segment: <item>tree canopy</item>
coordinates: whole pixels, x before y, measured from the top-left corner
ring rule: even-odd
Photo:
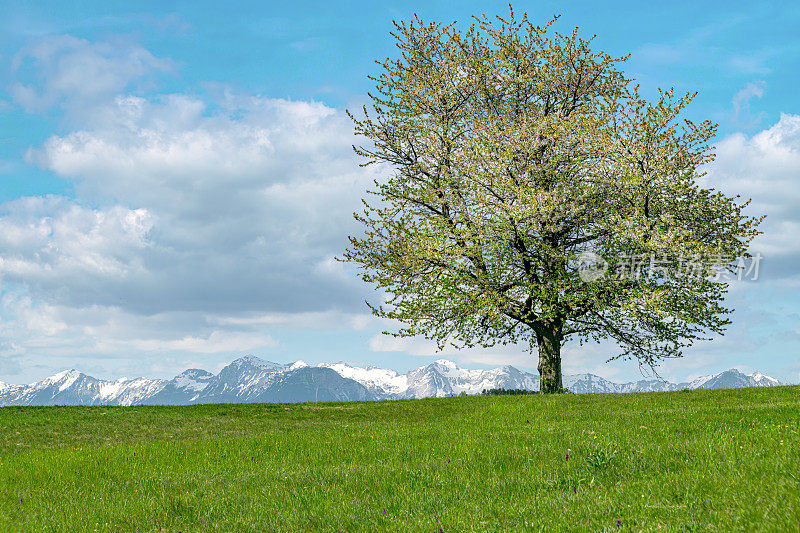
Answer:
[[[355,149],[366,165],[381,164],[385,170],[357,215],[365,233],[352,237],[343,259],[361,266],[361,277],[387,296],[384,303],[371,306],[374,314],[403,324],[393,335],[418,335],[459,346],[527,342],[538,349],[542,392],[561,390],[561,346],[571,338],[579,342],[613,340],[620,347],[617,357],[634,358],[651,367],[663,358],[679,356],[694,341],[725,330],[730,310],[722,306],[728,283],[714,274],[718,265],[735,269],[732,259],[744,255],[761,219],[743,215],[747,203],[701,186],[702,167],[714,158],[709,143],[717,127],[709,121],[694,123],[679,116],[695,95],[663,90],[655,101],[648,101],[620,68],[626,58],[593,51],[577,30],[565,35],[552,29],[558,16],[541,26],[511,12],[507,17],[477,17],[469,28],[416,19],[394,24],[398,56],[381,62],[371,106],[350,115],[364,143]],[[606,275],[581,278],[584,258],[602,258]]]

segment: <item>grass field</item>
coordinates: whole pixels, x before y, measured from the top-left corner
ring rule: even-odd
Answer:
[[[800,387],[765,389],[612,395],[576,395],[456,398],[368,403],[280,405],[219,405],[178,407],[0,408],[0,531],[476,531],[480,530],[617,531],[800,531]]]

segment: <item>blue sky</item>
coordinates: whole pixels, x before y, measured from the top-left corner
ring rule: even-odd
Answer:
[[[213,370],[235,357],[248,352],[276,361],[347,361],[406,370],[444,356],[472,368],[510,364],[534,370],[536,363],[522,346],[436,354],[424,339],[397,340],[379,335],[384,326],[366,315],[363,299],[376,296],[333,258],[345,247],[347,233],[357,229],[350,217],[373,174],[358,168],[350,150],[351,128],[342,110],[364,102],[375,60],[394,53],[390,22],[417,14],[426,19],[467,21],[471,13],[504,13],[507,3],[258,2],[228,3],[104,2],[5,2],[0,9],[0,372],[0,380],[22,384],[71,366],[104,378],[124,375],[169,376],[192,365]],[[753,246],[765,256],[760,280],[733,286],[734,324],[725,337],[692,348],[684,359],[665,363],[660,373],[676,381],[736,366],[796,382],[800,377],[800,275],[800,105],[796,96],[800,70],[799,3],[696,2],[518,2],[514,7],[539,22],[561,12],[557,30],[566,31],[577,25],[584,36],[596,34],[595,46],[617,55],[632,53],[626,69],[650,96],[660,87],[699,92],[686,117],[719,122],[718,158],[709,168],[708,184],[753,199],[753,213],[766,213],[765,233]],[[591,371],[616,380],[635,379],[641,374],[634,363],[604,363],[614,349],[606,346],[566,347],[564,365],[568,373]]]

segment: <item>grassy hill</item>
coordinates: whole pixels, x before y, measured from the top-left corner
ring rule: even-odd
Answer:
[[[0,408],[0,531],[53,531],[413,531],[544,530],[615,531],[619,530],[708,531],[800,531],[800,387],[615,395],[501,396],[339,404],[266,405],[215,405],[180,407]]]

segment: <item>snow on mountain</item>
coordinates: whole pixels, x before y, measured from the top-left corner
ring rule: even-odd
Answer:
[[[370,367],[362,368],[343,363],[321,365],[335,370],[343,376],[359,382],[374,391],[382,391],[386,398],[416,398],[453,396],[461,393],[478,394],[485,389],[516,389],[539,390],[539,376],[508,366],[487,370],[462,369],[452,361],[441,359],[401,375],[392,370]],[[564,375],[564,384],[572,393],[615,393],[673,391],[685,388],[712,388],[754,386],[773,386],[782,384],[777,380],[759,373],[746,377],[744,381],[731,378],[740,372],[734,370],[728,371],[698,379],[690,383],[676,384],[659,379],[645,379],[634,382],[616,383],[593,374]]]
[[[172,381],[177,389],[199,392],[206,388],[210,379],[214,376],[212,373],[199,369],[188,369],[174,378]]]
[[[488,370],[473,370],[460,368],[452,361],[442,359],[411,371],[406,374],[400,374],[396,371],[372,366],[358,367],[342,362],[331,364],[324,363],[318,366],[333,369],[344,377],[355,380],[374,392],[379,393],[388,398],[410,398],[443,397],[457,395],[463,392],[470,394],[479,394],[483,389],[502,388],[538,389],[538,377],[509,366]]]
[[[688,383],[685,383],[683,388],[696,389],[700,388],[716,376],[712,374],[710,375],[705,375],[697,378]]]
[[[130,405],[138,403],[161,390],[166,382],[159,380],[151,380],[143,378],[131,379],[121,378],[114,381],[100,380],[73,369],[56,374],[27,386],[17,386],[0,390],[0,405]]]
[[[572,392],[579,393],[608,393],[621,392],[622,385],[607,380],[599,376],[592,374],[577,374],[579,375],[564,376],[563,381],[564,386]]]
[[[407,389],[401,393],[401,397],[410,398],[441,397],[451,396],[456,394],[451,380],[447,374],[451,374],[450,367],[435,362],[425,367],[421,367],[408,373],[407,375],[408,385]]]
[[[702,377],[692,381],[684,388],[699,389],[742,388],[750,387],[776,386],[782,384],[777,380],[758,372],[749,375],[745,374],[734,368],[728,370],[715,375]]]
[[[379,399],[377,395],[362,384],[342,376],[334,370],[320,367],[310,367],[301,360],[291,364],[282,364],[265,361],[253,356],[246,356],[232,362],[216,375],[200,370],[187,371],[174,379],[158,394],[146,399],[141,403],[179,405],[201,403],[252,403],[369,400]]]
[[[539,384],[539,377],[509,366],[487,370],[473,370],[460,368],[454,362],[446,360],[438,360],[428,365],[414,370],[407,374],[408,388],[400,395],[407,398],[444,397],[452,395],[457,395],[463,392],[467,394],[480,394],[482,390],[496,388],[538,390]]]
[[[343,362],[340,362],[331,364],[325,363],[319,365],[319,367],[329,368],[335,371],[343,377],[357,381],[371,390],[390,395],[398,395],[404,393],[408,388],[408,376],[399,374],[393,370],[369,366],[365,368],[353,366]]]
[[[118,405],[131,405],[141,403],[141,401],[157,393],[164,388],[166,382],[162,380],[151,380],[143,378],[129,379],[123,378],[114,382],[102,381],[98,382],[99,393],[96,398],[97,402],[102,404],[111,403]]]
[[[774,378],[765,375],[760,372],[756,372],[749,375],[755,386],[777,386],[781,385],[780,381]]]
[[[571,392],[580,394],[583,393],[619,393],[642,392],[657,392],[678,390],[680,386],[658,379],[645,379],[634,382],[620,383],[613,382],[599,376],[592,374],[579,374],[564,377],[564,386]]]
[[[0,405],[125,405],[148,404],[181,405],[202,403],[293,402],[370,400],[453,396],[462,393],[479,395],[483,389],[516,389],[539,390],[539,376],[508,366],[487,370],[465,369],[451,361],[442,359],[402,374],[392,370],[372,366],[360,367],[343,362],[310,366],[302,361],[286,364],[272,363],[253,356],[245,356],[232,362],[216,375],[201,369],[189,369],[170,380],[130,379],[100,380],[73,369],[61,372],[29,385],[13,385],[0,382]],[[604,393],[670,391],[684,389],[706,389],[775,386],[782,383],[759,372],[747,375],[735,369],[702,377],[686,383],[676,384],[657,379],[647,379],[626,383],[616,383],[593,374],[564,375],[564,384],[572,393]]]
[[[658,392],[679,390],[680,386],[660,379],[646,379],[633,382],[621,384],[618,392]]]
[[[298,360],[289,366],[290,371],[291,370],[295,370],[299,368],[302,368],[310,366],[302,360]]]
[[[221,370],[219,374],[209,379],[207,386],[191,401],[201,403],[217,403],[250,402],[261,395],[279,379],[280,374],[290,370],[291,366],[271,362],[252,356],[246,356],[235,360]]]
[[[138,403],[154,405],[183,405],[188,404],[195,400],[199,395],[208,385],[210,381],[214,378],[214,374],[200,369],[188,369],[169,381],[158,391],[141,399]]]

